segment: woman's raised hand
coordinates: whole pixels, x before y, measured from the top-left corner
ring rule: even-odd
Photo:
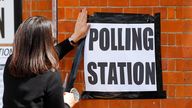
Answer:
[[[70,40],[72,40],[76,43],[77,42],[81,39],[85,37],[88,30],[90,26],[91,25],[87,24],[87,11],[85,8],[83,9],[82,10],[79,14],[75,25],[74,32],[70,38],[72,39]]]

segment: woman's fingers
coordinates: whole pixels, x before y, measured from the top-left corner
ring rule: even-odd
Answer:
[[[83,23],[85,22],[87,14],[87,11],[86,8],[82,9],[81,15],[82,13],[80,21]]]
[[[83,17],[83,21],[81,22],[86,23],[87,21],[87,10],[84,10],[86,11],[82,14],[84,14]]]
[[[77,22],[81,22],[82,18],[82,14],[83,16],[82,12],[80,12],[78,17]]]
[[[81,22],[83,17],[83,11],[85,10],[82,9],[78,16],[77,21],[77,22]]]
[[[78,14],[77,22],[80,22],[81,13]]]

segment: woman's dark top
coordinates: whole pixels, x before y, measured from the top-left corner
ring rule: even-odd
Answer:
[[[11,57],[9,57],[6,63],[3,77],[4,79],[4,85],[3,104],[3,108],[69,108],[68,104],[64,104],[63,95],[63,89],[60,75],[58,71],[54,72],[48,71],[42,74],[36,75],[30,77],[22,78],[16,78],[9,74],[7,67],[8,66],[11,59]],[[55,46],[60,60],[61,59],[62,59],[64,55],[66,55],[69,51],[73,49],[73,47],[67,39]]]

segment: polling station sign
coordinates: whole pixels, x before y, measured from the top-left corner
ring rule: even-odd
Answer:
[[[118,17],[115,17],[115,14],[111,14],[113,15],[102,13],[104,14],[96,14],[93,20],[100,19],[95,22],[90,22],[91,26],[86,38],[84,52],[84,69],[85,87],[85,91],[83,95],[84,98],[161,98],[165,97],[165,93],[162,89],[162,80],[160,60],[160,52],[158,52],[160,47],[159,39],[160,27],[158,27],[154,20],[148,22],[140,21],[141,16],[135,16],[138,21],[126,22],[122,23],[122,19],[123,15],[127,17],[130,16],[129,19],[135,20],[134,15],[130,15],[118,14],[121,21],[118,21]],[[149,97],[151,92],[153,96]],[[150,17],[150,19],[154,17]],[[108,19],[105,21],[104,19]]]
[[[22,8],[21,1],[22,0],[0,0],[0,44],[12,44],[13,42],[14,35],[15,31],[20,23],[21,23],[22,17],[21,15],[22,11],[21,6]]]
[[[85,74],[86,90],[89,91],[146,91],[157,91],[156,85],[156,81],[155,50],[154,45],[155,47],[154,36],[154,24],[116,24],[92,23],[85,45],[85,57],[84,55],[85,66],[84,64]]]

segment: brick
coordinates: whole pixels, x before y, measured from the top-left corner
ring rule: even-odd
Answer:
[[[109,0],[108,2],[108,6],[129,6],[129,0],[117,0],[119,1],[115,0]]]
[[[183,108],[190,108],[192,105],[192,99],[186,99],[185,102],[185,107]]]
[[[176,91],[176,97],[184,97],[185,95],[185,86],[176,86],[175,93]]]
[[[192,58],[192,47],[182,47],[182,50],[181,50],[183,53],[183,58]]]
[[[59,21],[58,24],[58,28],[59,32],[73,32],[75,24],[75,22],[69,21]]]
[[[79,70],[84,71],[84,58],[82,56],[82,58],[79,65]]]
[[[184,60],[180,59],[181,60],[176,60],[176,70],[179,71],[183,71],[184,67]]]
[[[58,8],[58,18],[59,22],[60,20],[64,20],[65,16],[65,8]]]
[[[73,19],[77,19],[79,14],[81,10],[81,8],[73,8]]]
[[[187,71],[192,71],[192,66],[191,68],[192,64],[192,60],[184,60],[184,64],[183,68],[185,68],[182,70]]]
[[[84,81],[84,79],[82,79],[84,74],[82,73],[84,72],[82,72],[78,70],[78,71],[75,81],[77,83],[83,83]]]
[[[167,8],[161,7],[163,8],[159,8],[155,7],[153,9],[153,14],[157,13],[161,13],[160,14],[161,19],[166,19],[167,17]]]
[[[181,20],[176,21],[170,20],[171,21],[166,20],[162,20],[161,23],[161,28],[162,32],[183,32],[183,21]]]
[[[101,100],[103,99],[96,100],[92,99],[94,100],[81,100],[80,104],[79,102],[80,108],[90,108],[94,107],[101,108],[108,108],[109,102],[108,100]]]
[[[108,0],[89,0],[91,5],[92,5],[95,6],[93,5],[98,6],[107,6],[107,4]],[[94,2],[95,1],[97,2]],[[98,5],[95,5],[96,4]]]
[[[89,4],[89,0],[80,0],[80,6],[91,6]]]
[[[65,8],[65,19],[73,19],[73,8]]]
[[[183,20],[183,32],[192,32],[192,20]]]
[[[161,42],[160,40],[161,43],[159,44],[163,45],[167,45],[168,43],[168,35],[166,34],[161,34],[161,38],[160,36]]]
[[[49,19],[50,20],[52,20],[52,12],[50,11],[33,11],[32,14],[32,16],[43,16]]]
[[[185,108],[185,99],[164,99],[166,100],[162,100],[161,103],[162,103],[161,108]]]
[[[161,57],[163,58],[167,58],[167,54],[168,50],[167,51],[168,47],[166,46],[161,46]]]
[[[187,6],[192,6],[192,1],[190,0],[183,0],[182,5]]]
[[[167,9],[168,13],[167,11],[168,15],[168,19],[174,19],[175,17],[175,8],[169,8]]]
[[[58,39],[58,43],[59,43],[66,39],[66,38],[65,34],[60,34],[59,32],[57,39],[58,37],[57,41]]]
[[[177,7],[176,10],[176,18],[192,18],[192,14],[191,11],[192,13],[192,8],[190,7],[186,7],[180,8],[182,7]]]
[[[110,100],[109,105],[110,108],[131,108],[131,101],[129,100]]]
[[[185,72],[185,77],[184,75],[185,83],[186,84],[192,84],[192,72]]]
[[[153,8],[138,8],[138,13],[141,14],[148,14],[152,15],[153,10],[151,9]]]
[[[63,7],[64,7],[64,0],[58,0],[58,8]]]
[[[181,47],[169,46],[171,47],[167,47],[167,53],[166,57],[169,58],[182,58],[182,47]]]
[[[35,9],[36,7],[36,2],[38,1],[34,1],[33,0],[29,1],[31,4],[30,10],[31,8],[32,10],[31,11]]]
[[[179,97],[192,97],[192,92],[189,91],[192,91],[192,86],[188,85],[184,86],[177,86],[176,89],[176,96]]]
[[[71,58],[67,57],[69,58],[64,58],[64,68],[65,70],[70,72],[71,68],[72,68],[73,58]]]
[[[101,8],[101,12],[108,12],[121,13],[123,12],[123,9],[121,8]]]
[[[150,100],[133,100],[132,104],[132,108],[150,108],[148,107],[153,108],[160,108],[160,100],[152,100],[148,99]]]
[[[175,35],[176,37],[176,46],[182,46],[183,35],[181,34],[177,34]]]
[[[189,91],[192,91],[192,85],[187,85],[189,86],[185,86],[185,92],[184,90],[185,97],[192,97],[192,92]]]
[[[191,6],[192,5],[192,1],[190,0],[160,0],[160,5],[163,6]]]
[[[59,61],[59,70],[62,71],[66,68],[64,66],[65,64],[65,63],[63,59]]]
[[[161,60],[162,66],[162,70],[167,70],[167,62],[168,64],[167,60],[163,59]]]
[[[163,72],[162,75],[162,80],[164,85],[168,83],[168,73],[167,72]]]
[[[37,1],[39,2],[35,2],[35,6],[34,10],[51,10],[52,8],[52,1]]]
[[[58,0],[58,7],[62,7],[71,6],[79,6],[79,0]]]
[[[167,62],[167,70],[170,71],[175,71],[176,67],[175,69],[176,65],[176,61],[174,60],[167,60],[168,64]]]
[[[124,8],[124,13],[138,13],[137,8]]]
[[[25,11],[30,11],[31,3],[31,2],[27,0],[23,0],[22,5],[22,9],[23,13]]]
[[[80,6],[107,6],[107,0],[80,0]]]
[[[152,0],[148,1],[144,0],[130,0],[130,6],[159,6],[159,0]]]
[[[174,97],[175,95],[175,89],[176,89],[175,85],[168,85],[167,88],[167,96],[170,97]]]
[[[163,75],[163,83],[166,84],[184,84],[184,73],[182,72],[164,72]]]
[[[162,32],[192,32],[192,20],[165,20],[167,21],[164,20],[160,23],[162,24],[161,28]]]
[[[175,34],[168,34],[168,45],[175,45],[176,43],[176,39]]]
[[[192,34],[177,34],[176,37],[176,44],[182,46],[187,47],[191,47],[192,45]]]

